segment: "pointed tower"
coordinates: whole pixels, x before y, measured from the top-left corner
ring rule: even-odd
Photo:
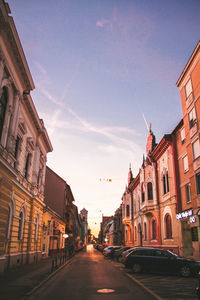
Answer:
[[[129,167],[128,180],[128,187],[129,185],[133,180],[133,176],[131,168],[131,163]]]
[[[146,151],[146,156],[147,156],[152,152],[156,145],[156,141],[155,136],[152,131],[151,128],[151,123],[150,121],[149,128],[149,133],[147,138]]]

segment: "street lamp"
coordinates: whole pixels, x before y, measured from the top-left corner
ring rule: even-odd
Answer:
[[[64,235],[63,233],[63,237],[64,239],[68,238],[69,235],[65,233]]]

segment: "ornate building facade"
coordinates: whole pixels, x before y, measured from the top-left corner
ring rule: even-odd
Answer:
[[[43,122],[38,115],[31,97],[30,92],[34,89],[34,85],[23,50],[15,27],[13,19],[10,15],[10,10],[8,4],[1,0],[0,3],[0,108],[0,220],[0,267],[1,273],[6,268],[40,259],[42,254],[41,243],[42,222],[44,202],[44,189],[46,166],[46,157],[48,152],[52,151],[52,146]]]

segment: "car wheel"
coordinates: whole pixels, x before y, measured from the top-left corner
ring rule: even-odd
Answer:
[[[189,277],[191,275],[191,271],[189,267],[190,266],[185,265],[181,267],[180,272],[181,276],[185,277]]]
[[[133,265],[132,269],[134,273],[140,273],[142,269],[140,264],[136,263],[134,264]]]

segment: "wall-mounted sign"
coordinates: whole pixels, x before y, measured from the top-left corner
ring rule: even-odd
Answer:
[[[193,216],[193,210],[191,209],[187,211],[183,211],[183,212],[177,214],[176,217],[178,220],[185,218],[187,218]]]
[[[190,218],[190,223],[195,223],[196,222],[196,218],[193,216],[191,217]]]

